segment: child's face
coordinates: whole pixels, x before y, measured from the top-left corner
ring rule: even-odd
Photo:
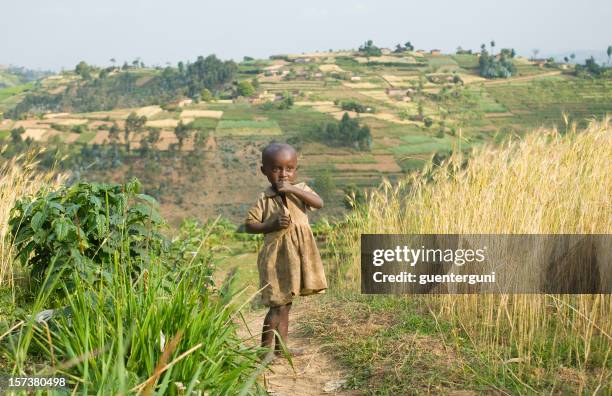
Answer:
[[[293,183],[297,174],[297,157],[296,153],[288,150],[279,150],[266,159],[261,168],[262,173],[266,176],[268,180],[275,189],[276,189],[278,181],[285,181]]]

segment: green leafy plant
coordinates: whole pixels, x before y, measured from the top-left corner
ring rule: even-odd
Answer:
[[[18,201],[12,209],[9,222],[10,232],[16,251],[16,255],[24,267],[30,267],[34,279],[43,280],[48,268],[52,267],[52,276],[59,276],[65,271],[78,273],[82,278],[92,282],[110,276],[101,264],[112,262],[115,255],[119,254],[121,260],[128,257],[135,263],[135,269],[147,261],[150,253],[160,251],[165,241],[159,230],[163,221],[154,206],[156,202],[152,197],[139,193],[140,185],[136,179],[124,185],[90,183],[82,182],[50,192],[43,192],[33,197],[26,197]]]

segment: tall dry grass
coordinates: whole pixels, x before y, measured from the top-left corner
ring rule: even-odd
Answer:
[[[26,195],[34,194],[42,188],[51,187],[56,187],[64,181],[64,176],[51,172],[43,172],[38,169],[36,158],[39,153],[21,154],[9,160],[0,160],[0,288],[13,287],[15,280],[15,267],[13,246],[8,233],[8,222],[11,209],[18,199]]]
[[[387,182],[368,196],[367,204],[360,206],[348,217],[346,226],[338,228],[329,240],[337,252],[329,270],[338,288],[358,290],[360,279],[359,234],[364,233],[462,233],[483,234],[612,233],[612,122],[607,118],[600,122],[594,122],[582,132],[570,126],[563,135],[556,130],[538,130],[519,140],[510,141],[498,148],[488,146],[477,149],[467,160],[457,153],[446,163],[393,185]],[[555,370],[563,366],[575,368],[573,381],[580,383],[579,389],[584,389],[589,381],[583,370],[597,368],[596,388],[609,380],[612,345],[612,300],[610,295],[449,295],[410,297],[422,299],[436,317],[450,322],[466,333],[492,363],[493,370],[509,370],[519,383],[531,372],[540,368]]]

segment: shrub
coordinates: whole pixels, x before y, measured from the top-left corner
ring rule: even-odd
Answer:
[[[9,222],[10,231],[16,251],[16,255],[23,265],[30,268],[34,279],[42,280],[48,269],[52,267],[52,277],[62,276],[68,280],[73,272],[91,283],[108,278],[110,274],[100,264],[112,262],[118,252],[121,260],[130,259],[137,267],[149,260],[148,253],[159,252],[165,240],[158,231],[162,219],[153,206],[155,202],[153,198],[139,193],[140,185],[136,179],[124,185],[90,183],[82,182],[69,187],[64,186],[54,191],[40,193],[33,197],[19,199],[12,210]]]

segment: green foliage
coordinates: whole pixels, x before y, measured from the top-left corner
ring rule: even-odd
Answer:
[[[78,75],[85,80],[87,80],[91,79],[91,68],[86,62],[82,61],[76,65],[75,70],[76,74]]]
[[[315,126],[310,133],[310,137],[315,140],[320,141],[332,146],[344,146],[353,147],[360,150],[368,150],[371,148],[372,138],[369,127],[359,125],[358,121],[349,117],[348,113],[344,113],[343,117],[339,123],[330,123]]]
[[[479,73],[482,77],[489,78],[506,78],[510,77],[516,73],[516,68],[510,57],[511,53],[502,52],[498,57],[491,55],[484,49],[481,52],[479,62]]]
[[[43,358],[49,362],[70,362],[69,365],[44,365],[37,374],[67,377],[76,394],[119,394],[148,393],[176,395],[180,394],[207,393],[218,395],[252,394],[258,366],[256,355],[258,349],[245,347],[237,334],[235,321],[236,309],[228,304],[230,296],[217,295],[210,290],[210,252],[202,251],[202,256],[190,257],[199,241],[191,239],[182,246],[184,255],[175,268],[168,270],[160,257],[155,256],[149,266],[136,278],[132,277],[131,269],[133,264],[130,258],[119,260],[120,251],[116,252],[110,263],[111,267],[108,284],[103,287],[93,287],[74,273],[69,279],[73,284],[74,291],[54,304],[63,308],[51,311],[51,318],[44,323],[23,317],[25,324],[2,344],[2,351],[17,371],[31,370],[26,364],[26,359]],[[32,310],[36,312],[54,303],[41,291]],[[197,230],[199,235],[207,235],[209,230]],[[145,382],[151,378],[150,386]]]
[[[380,56],[383,54],[382,53],[381,49],[374,45],[372,40],[367,40],[363,45],[359,47],[359,52],[368,57],[375,56]]]
[[[195,62],[184,65],[181,61],[177,68],[167,67],[161,71],[153,71],[133,68],[126,64],[120,73],[101,79],[87,79],[69,84],[66,90],[57,94],[35,91],[26,94],[23,100],[5,114],[8,118],[18,119],[21,114],[50,111],[55,112],[67,111],[76,112],[108,111],[117,108],[124,108],[167,103],[186,96],[197,99],[205,88],[215,93],[226,88],[233,80],[237,71],[237,65],[232,61],[222,61],[213,55],[205,57],[199,56]],[[81,75],[87,76],[87,69],[91,74],[91,67],[85,64],[78,67]]]
[[[237,89],[237,95],[239,96],[248,97],[252,96],[255,92],[255,89],[250,81],[246,80],[245,80],[238,82]]]
[[[190,132],[190,128],[187,125],[183,124],[182,119],[175,128],[174,133],[178,141],[178,148],[179,152],[181,150],[184,143],[184,140],[189,137]]]
[[[194,97],[201,93],[202,89],[206,88],[210,90],[218,89],[231,82],[237,70],[237,65],[232,61],[221,61],[214,55],[210,55],[205,58],[200,55],[195,62],[188,65],[184,73],[179,72],[179,77],[182,77],[187,83],[187,92],[189,97]]]
[[[293,104],[294,104],[294,100],[291,94],[287,93],[284,93],[283,98],[276,107],[280,110],[284,110],[292,108]]]
[[[374,108],[364,105],[360,103],[355,100],[346,100],[348,101],[343,101],[341,102],[341,106],[342,110],[349,111],[353,111],[359,113],[371,113],[375,112]]]
[[[12,142],[15,144],[21,143],[23,140],[22,136],[25,132],[25,128],[21,127],[19,127],[11,130],[10,134]]]
[[[12,210],[9,223],[10,231],[16,251],[16,255],[23,265],[30,268],[34,279],[42,280],[50,267],[52,278],[59,276],[71,280],[71,274],[75,273],[88,282],[93,283],[99,280],[110,280],[110,275],[100,265],[111,261],[119,254],[119,259],[133,261],[137,266],[149,262],[148,252],[159,252],[165,240],[158,231],[163,221],[154,207],[155,201],[151,197],[139,193],[140,185],[136,179],[124,185],[89,183],[82,182],[69,187],[62,187],[56,191],[42,192],[35,196],[20,199]]]
[[[584,65],[576,65],[576,74],[580,76],[581,75],[587,75],[595,77],[600,77],[606,74],[606,68],[600,65],[595,61],[594,57],[591,56],[590,58],[586,59]]]
[[[214,99],[214,98],[210,90],[206,88],[203,88],[200,94],[200,98],[202,101],[209,102]]]
[[[126,145],[126,148],[129,153],[130,149],[130,134],[133,132],[138,132],[142,130],[146,123],[147,119],[145,116],[138,116],[135,112],[131,112],[128,116],[125,122],[124,133]]]

